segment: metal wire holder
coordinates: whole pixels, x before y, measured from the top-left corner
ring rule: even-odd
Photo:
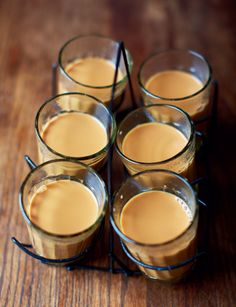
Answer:
[[[14,237],[11,238],[12,242],[25,253],[31,257],[45,264],[52,264],[56,265],[61,264],[65,265],[67,270],[75,270],[73,269],[98,271],[114,273],[122,273],[128,276],[141,275],[142,273],[137,270],[130,269],[128,265],[115,254],[114,247],[114,232],[111,223],[109,218],[108,232],[109,240],[109,244],[107,256],[108,256],[108,266],[96,266],[83,264],[78,262],[80,260],[94,248],[101,238],[104,228],[105,220],[101,223],[100,229],[89,247],[81,253],[73,257],[64,259],[49,259],[36,254],[32,250],[32,245],[28,244],[22,243]],[[112,108],[115,97],[115,92],[118,72],[121,56],[122,54],[126,70],[131,101],[131,106],[123,111],[114,113],[117,118],[121,118],[130,111],[138,107],[134,93],[131,79],[128,64],[124,43],[122,41],[118,43],[118,48],[116,61],[114,78],[112,88],[111,98],[109,106],[109,110],[112,111]],[[123,242],[120,239],[121,246],[124,252],[127,256],[134,263],[145,268],[160,271],[164,271],[177,269],[195,261],[205,253],[203,251],[199,252],[193,257],[183,262],[174,265],[166,266],[155,266],[144,263],[133,256]],[[210,121],[212,131],[216,121],[217,112],[218,84],[215,79],[212,83],[213,92],[211,96],[211,115],[202,119],[195,123],[196,127],[201,123]],[[112,212],[112,197],[113,193],[112,186],[112,171],[113,149],[112,147],[108,154],[108,160],[106,165],[107,181],[109,204],[109,211]],[[52,70],[52,93],[54,97],[56,94],[58,65],[53,63]],[[25,160],[30,168],[31,170],[37,167],[35,163],[31,160],[29,156],[25,156]],[[192,182],[193,187],[194,185],[199,184],[205,180],[205,177],[201,177]],[[205,137],[203,133],[199,132],[196,132],[196,136],[202,138],[205,142]],[[206,208],[206,204],[202,200],[198,200],[200,205]]]

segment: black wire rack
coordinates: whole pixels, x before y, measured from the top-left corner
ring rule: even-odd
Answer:
[[[34,252],[31,244],[22,243],[14,237],[11,238],[12,242],[25,253],[35,259],[45,264],[57,265],[59,264],[64,265],[67,270],[72,270],[76,269],[81,270],[89,270],[114,273],[121,273],[130,276],[142,275],[141,271],[135,269],[131,269],[129,264],[115,252],[115,241],[114,232],[110,220],[108,222],[108,237],[107,264],[104,266],[88,265],[81,262],[85,255],[89,254],[100,240],[104,232],[105,218],[104,219],[97,234],[88,248],[79,254],[73,257],[64,259],[49,259],[41,256],[35,253]],[[134,93],[128,66],[128,61],[126,55],[124,43],[122,42],[118,42],[118,46],[114,77],[112,89],[111,100],[109,106],[109,110],[112,111],[113,104],[115,96],[115,92],[118,72],[121,56],[123,57],[127,75],[129,92],[130,92],[131,106],[122,111],[115,113],[116,118],[121,119],[129,112],[139,106],[137,103]],[[200,251],[193,257],[185,261],[175,265],[165,266],[155,266],[144,263],[133,256],[123,242],[120,239],[120,244],[125,255],[134,263],[145,268],[160,271],[174,270],[194,262],[206,252]],[[218,92],[218,84],[216,80],[212,80],[211,107],[211,111],[210,116],[206,117],[195,123],[196,127],[204,122],[210,122],[210,135],[214,129],[215,122],[216,124]],[[109,205],[109,212],[112,213],[112,199],[113,195],[112,178],[113,147],[108,154],[108,160],[106,166],[106,171]],[[54,64],[52,67],[52,95],[55,96],[57,84],[57,77],[58,65]],[[196,136],[202,139],[203,147],[206,152],[207,137],[201,132],[197,131]],[[31,170],[37,167],[35,163],[31,160],[29,156],[25,156],[25,160]],[[190,183],[194,186],[204,183],[206,177],[205,176],[197,178],[194,182]],[[205,208],[207,207],[204,201],[198,199],[199,204]],[[127,171],[125,176],[128,176]]]

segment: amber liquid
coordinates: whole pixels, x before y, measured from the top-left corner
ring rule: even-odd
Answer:
[[[193,219],[191,211],[185,202],[180,198],[173,194],[167,192],[154,190],[141,193],[133,197],[126,203],[121,212],[120,221],[122,231],[125,235],[138,243],[144,244],[143,246],[130,243],[127,243],[127,246],[133,255],[144,263],[156,266],[163,266],[176,265],[194,256],[196,248],[195,245],[195,232],[185,235],[186,230],[188,229]],[[191,265],[188,265],[178,269],[158,272],[154,270],[146,269],[140,266],[140,269],[147,275],[152,278],[167,281],[173,281],[181,278],[189,269]]]
[[[83,231],[92,225],[96,221],[98,214],[98,207],[96,199],[92,192],[86,187],[79,182],[68,180],[59,180],[43,186],[32,196],[30,207],[30,220],[44,230],[53,234],[62,235],[69,235]]]
[[[46,236],[42,235],[40,231],[30,231],[31,237],[34,247],[38,254],[51,259],[69,258],[83,251],[90,243],[94,234],[93,232],[89,235],[86,236],[84,232],[96,222],[98,215],[98,203],[93,193],[85,186],[78,182],[70,180],[57,180],[41,186],[33,195],[30,202],[29,211],[30,220],[41,229],[52,236],[50,239]],[[72,236],[71,239],[66,238],[63,242],[63,237],[59,240],[56,236]]]
[[[80,159],[81,157],[85,157],[96,154],[100,151],[106,146],[108,142],[108,138],[107,133],[105,128],[100,121],[91,115],[83,113],[77,112],[67,112],[59,115],[50,120],[43,128],[42,137],[45,143],[54,151],[67,157],[74,157]],[[40,162],[48,160],[45,153],[40,153]],[[98,166],[94,164],[95,165],[90,165],[96,168]],[[100,165],[103,161],[99,161]]]
[[[111,98],[111,86],[114,80],[115,66],[111,61],[102,58],[96,57],[86,57],[88,58],[78,59],[66,65],[65,69],[66,73],[74,80],[69,80],[64,75],[60,75],[59,87],[58,89],[59,93],[69,92],[72,91],[85,93],[95,97],[102,101],[106,105],[108,106]],[[117,107],[120,102],[121,97],[121,93],[118,91],[115,96],[116,99],[114,103],[114,107]],[[121,81],[124,77],[120,69],[118,69],[117,82]]]
[[[147,163],[159,163],[154,167],[170,169],[187,177],[191,181],[195,176],[195,171],[193,165],[193,154],[190,160],[178,158],[178,163],[174,157],[184,149],[188,142],[187,138],[177,129],[169,125],[156,122],[151,122],[149,123],[141,124],[130,130],[125,137],[122,143],[122,151],[128,158],[138,162]],[[132,174],[139,171],[145,170],[145,164],[140,164],[140,170],[138,164],[134,164],[135,170],[132,164],[127,162],[126,166],[130,173]],[[173,160],[165,163],[166,160],[173,158]]]
[[[155,95],[160,97],[160,99],[155,99],[154,103],[168,103],[176,106],[186,111],[192,118],[195,121],[206,116],[209,111],[208,106],[209,102],[208,95],[205,96],[206,93],[199,92],[204,86],[200,79],[193,75],[193,74],[182,71],[176,70],[167,70],[155,74],[148,79],[144,87],[151,93]],[[161,98],[168,99],[163,101]],[[146,100],[152,100],[150,97]],[[171,99],[179,99],[175,101]],[[166,100],[170,99],[170,102]],[[191,95],[195,95],[193,97]]]

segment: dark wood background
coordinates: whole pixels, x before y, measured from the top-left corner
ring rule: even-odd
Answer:
[[[236,152],[235,148],[236,94],[236,28],[235,24],[236,12],[236,2],[232,0],[198,0],[194,1],[150,0],[117,1],[107,0],[61,0],[57,1],[37,0],[0,0],[0,7],[0,306],[232,306],[236,306],[235,241],[235,228],[236,200],[235,196]],[[36,145],[33,127],[35,111],[51,94],[51,64],[56,61],[58,50],[64,42],[75,35],[95,32],[124,41],[134,59],[134,69],[132,75],[136,93],[138,95],[136,76],[139,65],[151,52],[172,47],[193,49],[202,53],[208,58],[213,68],[215,78],[219,81],[220,91],[218,115],[218,126],[214,132],[213,144],[210,152],[211,186],[209,230],[209,251],[207,256],[188,281],[171,286],[159,284],[142,277],[127,278],[122,275],[112,275],[108,273],[81,271],[68,272],[63,268],[50,267],[35,261],[21,252],[10,240],[13,235],[24,242],[28,242],[27,231],[19,209],[18,200],[18,189],[28,170],[22,157],[26,153],[36,160]],[[103,262],[104,254],[99,256]]]

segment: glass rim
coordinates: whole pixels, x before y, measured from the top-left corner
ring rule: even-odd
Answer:
[[[113,227],[116,232],[121,239],[129,243],[143,247],[160,247],[165,246],[172,243],[177,240],[178,240],[184,236],[192,226],[197,216],[198,212],[198,203],[197,199],[196,194],[193,188],[186,178],[172,171],[163,169],[153,169],[151,170],[147,170],[140,172],[128,177],[126,180],[124,180],[118,189],[115,193],[113,199],[112,209],[110,215],[110,220]],[[118,226],[115,221],[114,214],[114,210],[113,210],[115,199],[120,191],[126,184],[130,180],[147,173],[165,173],[179,178],[188,188],[191,192],[192,196],[194,200],[195,206],[194,215],[193,213],[192,219],[190,223],[186,229],[173,239],[166,241],[162,243],[143,243],[135,240],[124,234],[120,228]],[[138,193],[128,199],[129,200],[138,195],[142,193]],[[157,191],[157,189],[155,189],[145,191],[143,192],[153,191]],[[122,209],[123,209],[125,205],[124,205]],[[174,195],[176,194],[171,193]]]
[[[45,235],[59,239],[68,239],[76,237],[80,235],[84,234],[89,231],[95,226],[100,224],[100,223],[104,217],[108,206],[108,195],[107,191],[106,186],[103,180],[97,173],[94,169],[87,165],[83,163],[77,161],[72,161],[65,159],[55,159],[43,163],[38,165],[28,173],[23,182],[21,185],[19,193],[19,202],[21,211],[24,218],[28,225],[31,226],[41,233]],[[32,221],[29,216],[25,209],[24,205],[23,196],[24,198],[25,187],[28,181],[31,177],[33,173],[43,168],[45,165],[57,163],[61,163],[61,162],[65,163],[66,162],[78,164],[86,169],[91,173],[95,175],[104,191],[105,197],[102,210],[101,212],[96,219],[94,223],[85,229],[79,232],[65,235],[61,234],[56,234],[45,230],[33,222]],[[86,186],[93,194],[95,196],[94,194],[89,187]]]
[[[210,83],[212,79],[212,69],[210,64],[206,57],[205,57],[201,54],[193,50],[189,49],[179,49],[176,48],[172,49],[168,49],[161,51],[153,53],[146,58],[142,63],[140,66],[137,77],[138,81],[138,83],[142,91],[148,96],[159,99],[172,102],[175,101],[180,101],[187,100],[196,96],[202,92],[207,88]],[[170,98],[164,97],[154,94],[148,90],[147,90],[145,86],[141,80],[142,71],[145,65],[150,60],[157,56],[167,53],[174,53],[176,52],[185,52],[194,56],[200,59],[205,63],[208,68],[209,76],[207,80],[200,90],[197,91],[190,95],[185,96],[177,98]]]
[[[100,100],[95,97],[88,94],[77,92],[66,92],[68,93],[59,94],[47,100],[41,105],[36,114],[35,119],[35,124],[34,128],[35,128],[36,135],[47,149],[55,155],[60,157],[60,158],[69,160],[73,162],[77,162],[79,160],[83,161],[95,158],[99,156],[104,152],[108,151],[114,142],[116,135],[117,128],[115,119],[113,114]],[[44,107],[51,103],[56,99],[60,97],[66,96],[70,96],[71,95],[77,95],[87,97],[95,101],[96,102],[106,110],[110,117],[112,125],[112,132],[111,136],[108,136],[108,141],[106,145],[101,149],[95,153],[90,155],[78,157],[76,156],[67,156],[63,154],[58,152],[49,146],[43,139],[39,130],[39,118]],[[104,126],[102,122],[100,123]],[[85,113],[83,114],[87,114],[89,113]],[[106,133],[107,135],[107,130]]]
[[[89,38],[98,38],[107,40],[114,43],[118,45],[119,42],[108,37],[98,34],[89,34],[87,35],[79,35],[72,38],[65,42],[59,51],[58,58],[58,65],[59,67],[68,78],[75,83],[80,85],[84,87],[95,89],[107,89],[112,88],[113,84],[102,86],[94,86],[87,84],[82,83],[74,79],[66,72],[65,68],[62,64],[62,56],[63,52],[70,43],[73,42],[78,39]],[[133,66],[133,60],[131,54],[127,48],[125,48],[126,53],[127,55],[127,59],[129,72],[130,74]],[[124,77],[114,85],[118,86],[123,83],[124,83],[128,80],[127,73],[126,73]]]
[[[121,122],[117,131],[117,134],[115,142],[115,148],[118,153],[121,157],[127,161],[131,162],[133,164],[138,165],[159,166],[166,163],[170,162],[176,159],[186,152],[191,145],[194,140],[195,134],[195,127],[191,118],[188,114],[188,113],[178,107],[172,105],[166,104],[152,104],[154,105],[149,105],[138,108],[128,114]],[[166,107],[177,110],[177,111],[182,113],[186,117],[189,122],[191,131],[190,136],[187,143],[184,147],[183,149],[173,156],[167,159],[161,161],[153,162],[142,162],[134,160],[125,155],[119,147],[117,143],[117,138],[119,137],[119,133],[121,126],[125,121],[128,118],[134,115],[135,113],[144,109],[152,108],[155,107]],[[130,132],[133,128],[129,130]]]

